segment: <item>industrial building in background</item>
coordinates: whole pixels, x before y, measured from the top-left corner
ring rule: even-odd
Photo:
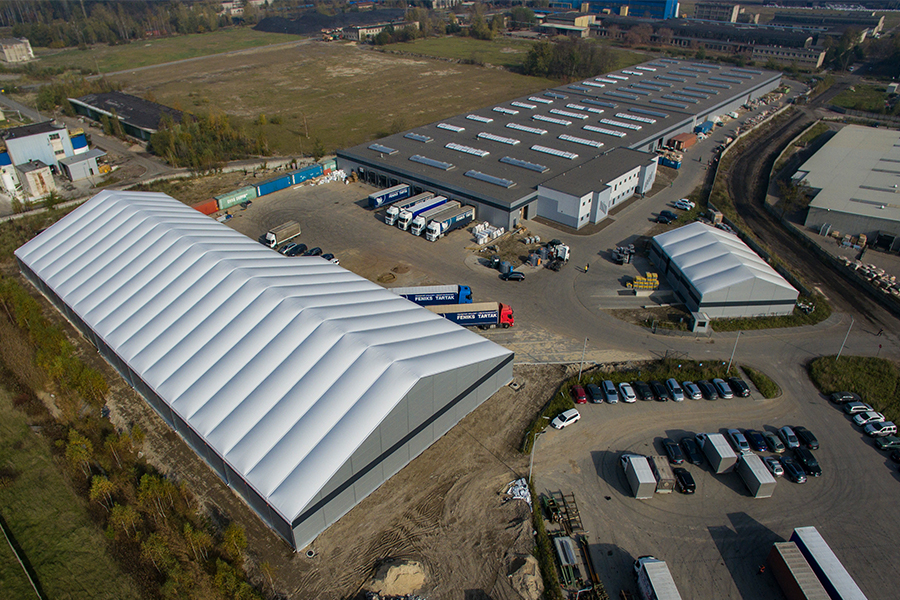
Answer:
[[[691,312],[711,318],[734,318],[792,314],[799,294],[786,280],[735,235],[700,222],[695,222],[653,237],[650,248],[650,259]]]
[[[305,546],[512,379],[512,352],[320,257],[285,257],[162,193],[101,192],[15,252],[22,273],[88,338],[111,365],[258,515],[296,550]]]
[[[185,115],[182,111],[118,91],[90,94],[77,98],[68,99],[76,113],[98,122],[105,118],[118,120],[124,133],[146,142],[158,129],[161,121],[167,116],[176,124],[181,122]]]
[[[900,251],[900,189],[897,182],[900,175],[900,131],[849,125],[838,132],[796,171],[793,177],[795,182],[805,184],[812,195],[804,225],[825,235],[837,234],[857,237],[863,236],[864,242],[859,245],[874,245],[886,250]]]
[[[698,125],[714,120],[780,87],[782,74],[776,72],[663,58],[509,101],[336,152],[338,167],[380,188],[409,183],[414,194],[428,191],[476,208],[477,220],[510,229],[524,219],[542,217],[576,229],[604,220],[612,209],[634,195],[648,192],[656,179],[657,153],[677,134],[690,134]]]
[[[13,63],[26,62],[35,58],[29,40],[25,38],[5,38],[0,40],[0,49],[2,52],[3,61],[7,63]]]

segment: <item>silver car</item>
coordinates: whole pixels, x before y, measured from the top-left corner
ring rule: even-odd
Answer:
[[[612,404],[618,402],[618,393],[615,384],[610,380],[604,380],[601,384],[604,396],[606,402]]]
[[[722,379],[718,378],[714,378],[712,382],[719,396],[724,399],[732,399],[734,396],[731,387]]]
[[[873,407],[868,404],[861,402],[851,402],[844,404],[843,409],[846,414],[850,415],[854,415],[861,412],[874,411]]]
[[[673,400],[677,402],[681,402],[685,399],[685,395],[683,390],[675,378],[671,378],[666,380],[665,384]]]
[[[636,395],[631,385],[627,382],[619,383],[619,390],[622,396],[624,402],[628,403],[632,403],[636,402]]]
[[[791,428],[788,426],[783,426],[779,431],[779,435],[787,448],[791,449],[801,447],[798,439]]]
[[[782,477],[784,474],[784,469],[779,459],[774,457],[765,457],[763,460],[766,465],[775,477]]]
[[[697,385],[690,381],[684,381],[683,384],[683,388],[687,396],[692,399],[697,400],[702,399],[703,396],[702,393]]]

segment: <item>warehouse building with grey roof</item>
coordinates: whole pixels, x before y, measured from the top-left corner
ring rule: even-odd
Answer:
[[[656,178],[656,152],[675,134],[690,132],[701,123],[727,113],[781,86],[781,73],[661,58],[643,64],[508,101],[336,152],[339,169],[356,172],[362,180],[383,188],[406,182],[417,191],[430,191],[478,208],[476,219],[509,228],[524,220],[540,216],[577,229],[605,218],[611,208],[651,188]]]
[[[734,318],[792,314],[799,293],[786,280],[748,246],[735,235],[700,222],[694,222],[653,237],[650,246],[650,259],[668,281],[677,295],[691,312],[704,314],[710,318]]]
[[[893,251],[900,251],[900,143],[900,131],[849,125],[844,127],[798,169],[793,179],[808,185],[813,196],[808,208],[805,224],[809,228],[822,233],[837,232],[854,236],[865,235],[868,243]]]
[[[190,446],[274,531],[300,550],[512,379],[512,352],[320,257],[285,257],[162,193],[103,191],[14,252],[22,272],[92,342],[101,354]]]

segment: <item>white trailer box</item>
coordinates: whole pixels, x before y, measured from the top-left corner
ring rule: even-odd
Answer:
[[[666,457],[658,456],[652,456],[650,459],[650,465],[657,482],[656,493],[673,493],[676,481],[668,460]]]
[[[766,498],[771,497],[776,486],[776,481],[774,477],[758,455],[754,454],[743,454],[738,461],[736,469],[742,479],[750,492],[756,498]]]
[[[656,490],[657,485],[657,481],[654,476],[647,458],[642,456],[632,456],[627,458],[625,473],[632,490],[633,494],[636,499],[645,499],[652,498]]]
[[[707,434],[701,434],[696,437],[701,444],[701,447],[716,474],[720,474],[731,471],[737,461],[737,456],[731,446],[722,434],[716,433],[711,433]]]

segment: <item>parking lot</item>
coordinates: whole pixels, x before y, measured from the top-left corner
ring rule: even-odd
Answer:
[[[765,400],[758,397],[715,401],[687,400],[682,403],[639,402],[629,405],[578,405],[582,420],[560,431],[549,429],[539,438],[535,459],[536,490],[544,494],[556,491],[575,494],[595,565],[612,598],[622,589],[635,591],[631,566],[636,557],[650,554],[667,561],[683,598],[735,598],[767,600],[783,597],[771,574],[759,574],[773,542],[788,540],[794,527],[815,525],[870,599],[895,597],[896,553],[894,545],[900,526],[895,507],[900,473],[836,405],[808,389],[812,386],[799,380],[779,399]],[[664,456],[660,440],[666,436],[677,440],[701,432],[723,432],[730,427],[772,431],[784,425],[804,425],[815,433],[822,447],[814,453],[823,470],[823,475],[798,485],[779,477],[772,498],[753,499],[736,472],[716,476],[708,466],[683,465],[694,477],[697,487],[695,495],[657,494],[650,500],[634,500],[618,458],[623,451]]]

